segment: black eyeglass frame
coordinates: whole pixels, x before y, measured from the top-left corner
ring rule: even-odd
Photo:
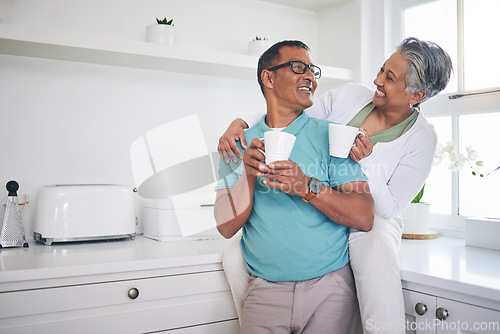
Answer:
[[[316,65],[308,64],[303,63],[305,62],[299,61],[290,61],[267,69],[265,70],[271,71],[275,71],[281,68],[288,66],[290,66],[292,70],[295,74],[303,74],[305,73],[308,68],[314,76],[316,80],[320,79],[321,77],[321,68]],[[301,72],[296,72],[294,69],[294,63],[300,63],[304,65],[304,70]],[[316,68],[320,74],[316,77],[314,73],[313,68]]]

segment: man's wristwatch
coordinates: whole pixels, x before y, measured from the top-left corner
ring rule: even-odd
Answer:
[[[308,202],[313,198],[319,193],[321,192],[323,185],[318,179],[313,177],[314,178],[311,178],[308,184],[309,192],[306,196],[302,197],[302,200],[305,200],[303,201]]]

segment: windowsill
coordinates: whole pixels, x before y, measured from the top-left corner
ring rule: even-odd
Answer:
[[[465,239],[465,222],[467,217],[463,216],[456,215],[436,214],[431,214],[429,220],[429,228],[432,230],[438,231],[440,236],[449,237],[454,238]]]

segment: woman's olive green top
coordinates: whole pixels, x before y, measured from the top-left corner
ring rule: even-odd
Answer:
[[[406,132],[412,127],[415,122],[417,118],[419,113],[417,109],[414,109],[411,115],[406,119],[402,122],[394,126],[379,133],[370,136],[370,140],[373,146],[378,142],[389,142],[394,140],[398,138]],[[360,111],[351,119],[347,125],[357,127],[359,127],[375,107],[372,101]]]

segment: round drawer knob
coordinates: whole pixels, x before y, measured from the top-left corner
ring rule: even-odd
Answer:
[[[136,288],[132,288],[130,289],[129,289],[128,293],[128,297],[131,299],[136,299],[139,295],[139,290]]]
[[[436,310],[436,317],[440,320],[446,320],[448,318],[449,314],[449,312],[445,309],[441,307]]]
[[[415,312],[419,315],[424,315],[428,309],[426,305],[420,302],[415,305]]]

